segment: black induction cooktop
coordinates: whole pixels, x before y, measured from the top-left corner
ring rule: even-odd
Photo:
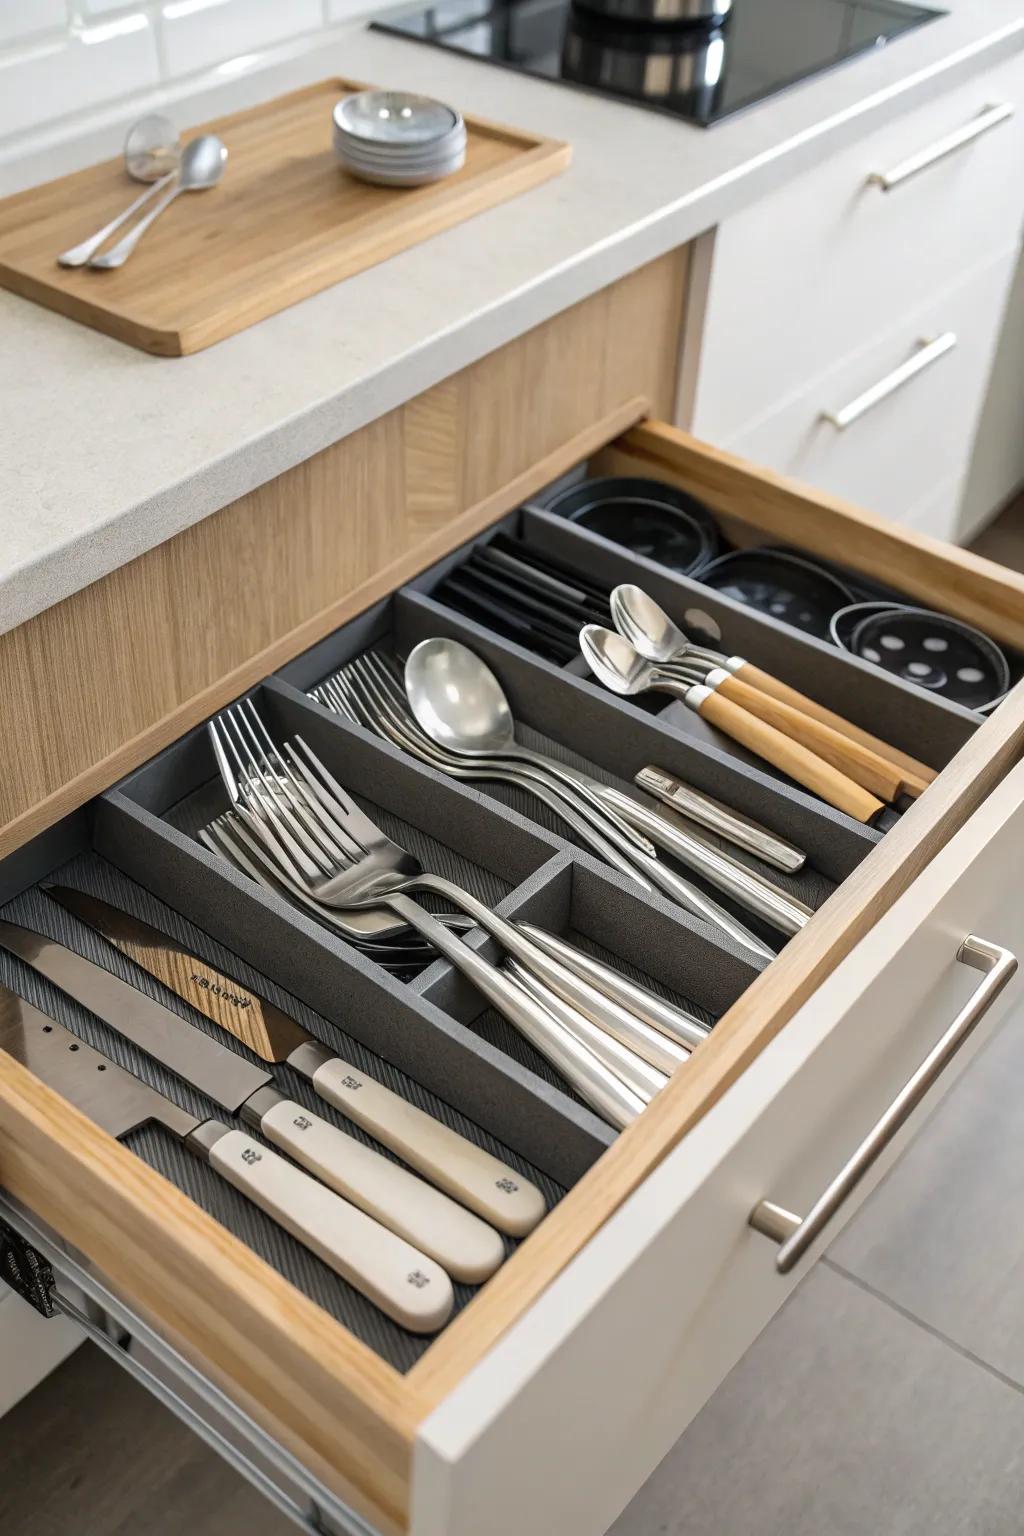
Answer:
[[[462,52],[518,71],[642,104],[700,126],[709,126],[796,83],[887,43],[944,13],[900,0],[734,0],[728,15],[718,23],[646,23],[609,20],[598,13],[599,0],[444,0],[373,23],[381,30]]]

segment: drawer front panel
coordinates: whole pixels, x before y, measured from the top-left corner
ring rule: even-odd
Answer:
[[[490,1536],[547,1528],[565,1536],[600,1536],[807,1270],[808,1257],[784,1277],[775,1270],[776,1243],[749,1227],[750,1213],[765,1198],[803,1214],[812,1204],[981,984],[979,973],[956,961],[957,949],[970,932],[1024,954],[1024,912],[1015,901],[1015,848],[1024,834],[1024,766],[1019,766],[741,1078],[608,1223],[526,1315],[421,1427],[414,1457],[413,1530],[417,1536],[472,1536],[485,1516]],[[920,1108],[842,1205],[810,1256],[836,1235],[981,1043],[1015,1006],[1024,983],[1015,976],[985,1011],[985,1017]]]
[[[799,397],[728,444],[735,451],[900,521],[942,481],[964,479],[1016,261],[1015,248],[964,283],[941,294],[905,317],[881,339],[802,391]],[[906,377],[906,365],[922,359],[921,370]]]
[[[716,232],[693,429],[720,442],[726,442],[873,338],[887,331],[909,311],[1017,238],[1024,215],[1024,59],[1019,56],[876,132],[727,222]],[[995,103],[1013,105],[1015,114],[886,193],[868,179],[943,141],[952,131],[969,126]]]

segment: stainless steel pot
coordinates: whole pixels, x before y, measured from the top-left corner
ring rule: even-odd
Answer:
[[[647,28],[616,26],[574,5],[570,10],[563,39],[562,74],[566,80],[636,98],[652,105],[672,105],[675,110],[684,108],[703,118],[713,109],[721,81],[726,45],[726,29]]]
[[[636,23],[713,23],[722,21],[731,11],[732,0],[575,0],[575,4],[595,14],[612,20]]]

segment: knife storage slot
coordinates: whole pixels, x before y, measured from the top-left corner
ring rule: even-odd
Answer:
[[[609,541],[544,508],[542,495],[430,567],[405,588],[429,596],[480,634],[496,635],[485,623],[454,613],[438,590],[449,573],[466,559],[474,546],[487,544],[501,528],[560,564],[609,588],[631,582],[643,587],[682,628],[686,609],[696,606],[712,616],[721,627],[723,652],[738,654],[934,768],[941,770],[977,729],[978,715],[910,684],[817,637],[803,633],[724,594]],[[629,702],[636,711],[663,716],[674,731],[714,745],[720,752],[749,763],[757,761],[678,702],[652,692]],[[558,670],[584,678],[592,689],[600,689],[581,656]],[[517,643],[503,638],[503,643],[547,666],[554,665]],[[1020,672],[1020,662],[1011,655],[1011,664]]]
[[[114,903],[184,943],[191,952],[277,1003],[327,1046],[392,1089],[512,1165],[541,1187],[550,1210],[574,1179],[557,1180],[383,1056],[367,1048],[356,1036],[320,1015],[261,971],[240,960],[237,946],[225,946],[122,873],[98,851],[84,851],[72,828],[67,828],[56,866],[50,864],[55,850],[30,844],[24,852],[36,852],[34,879],[54,879]],[[409,1370],[430,1342],[410,1334],[389,1319],[159,1127],[147,1125],[126,1138],[129,1147],[396,1368]],[[10,987],[89,1045],[199,1117],[213,1114],[259,1140],[260,1133],[228,1114],[154,1061],[21,961],[0,949],[0,983]],[[3,917],[47,933],[104,966],[181,1017],[183,1029],[193,1027],[245,1055],[243,1048],[116,950],[33,884],[12,898],[4,887]],[[317,1096],[306,1079],[284,1064],[272,1068],[276,1087],[305,1107],[391,1159],[393,1155]],[[390,999],[396,1026],[409,1035],[423,1034],[431,1026],[414,1000]],[[471,1286],[455,1285],[457,1311],[476,1293]],[[158,873],[161,852],[148,842],[149,868]],[[247,916],[244,900],[235,904],[236,921],[244,926]],[[594,1138],[589,1160],[601,1152],[604,1138]],[[104,845],[100,816],[97,823],[97,847]],[[518,1245],[506,1238],[506,1254]]]

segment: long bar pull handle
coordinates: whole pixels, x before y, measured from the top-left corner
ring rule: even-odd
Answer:
[[[922,338],[918,343],[918,350],[907,360],[843,407],[833,412],[822,412],[823,419],[842,432],[878,404],[928,368],[957,345],[956,333],[947,332],[934,339]]]
[[[985,973],[981,984],[845,1165],[803,1218],[768,1200],[759,1202],[748,1219],[751,1227],[780,1244],[775,1260],[776,1271],[785,1275],[798,1263],[936,1082],[1019,968],[1017,958],[1010,950],[979,937],[967,935],[957,952],[957,960]]]
[[[880,187],[882,191],[889,192],[942,159],[1013,117],[1015,109],[1011,103],[1001,103],[988,106],[969,123],[945,136],[926,148],[909,157],[888,171],[871,173],[867,179],[868,183]]]

